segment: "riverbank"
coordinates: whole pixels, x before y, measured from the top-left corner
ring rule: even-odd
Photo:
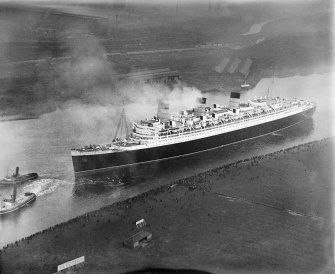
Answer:
[[[1,259],[0,264],[2,273],[54,273],[57,265],[80,256],[86,256],[86,265],[76,273],[123,273],[144,268],[159,268],[196,269],[216,273],[300,273],[332,273],[333,254],[332,231],[332,195],[333,139],[327,139],[320,141],[306,144],[263,156],[247,159],[190,177],[119,203],[111,205],[56,226],[17,242],[1,250]],[[148,225],[145,229],[153,233],[153,239],[145,248],[133,250],[123,247],[123,239],[137,231],[135,222],[143,217]]]

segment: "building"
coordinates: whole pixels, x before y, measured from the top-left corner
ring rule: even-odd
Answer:
[[[226,57],[220,62],[220,64],[215,67],[215,71],[218,73],[222,73],[225,69],[229,63],[230,61],[230,59]]]
[[[179,72],[178,71],[174,71],[167,68],[162,68],[164,69],[146,70],[140,70],[136,71],[126,74],[118,75],[121,80],[129,80],[135,82],[154,83],[170,83],[177,82],[180,78]]]
[[[247,58],[242,66],[240,67],[239,72],[244,75],[245,79],[247,77],[250,71],[250,67],[251,67],[253,61],[249,58]]]
[[[241,59],[237,58],[235,58],[233,62],[231,64],[227,71],[231,74],[232,74],[238,71],[237,70],[237,69],[242,61]]]
[[[152,234],[149,232],[143,230],[141,231],[140,231],[135,234],[124,240],[124,246],[126,246],[130,248],[135,248],[139,247],[141,243],[150,241],[152,238]]]

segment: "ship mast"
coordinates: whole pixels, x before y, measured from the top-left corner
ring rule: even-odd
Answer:
[[[129,136],[129,128],[126,116],[125,109],[124,107],[123,107],[117,127],[114,137],[114,140],[118,139],[117,138],[121,139],[123,137],[122,134],[124,130],[126,137]]]
[[[269,86],[268,87],[266,97],[266,98],[269,103],[270,98],[270,94],[273,88],[274,83],[274,79],[275,75],[273,72],[272,80]]]
[[[12,200],[13,204],[16,200],[17,192],[17,185],[15,182],[14,186]]]

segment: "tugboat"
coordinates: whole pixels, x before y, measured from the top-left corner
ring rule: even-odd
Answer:
[[[38,174],[36,173],[30,173],[22,175],[19,174],[19,167],[16,167],[16,171],[12,176],[8,176],[8,174],[4,179],[0,180],[0,185],[11,185],[19,183],[23,183],[28,181],[30,180],[34,180],[38,178]]]
[[[10,199],[0,199],[0,215],[10,213],[15,211],[32,202],[36,200],[36,195],[35,193],[27,192],[22,195],[17,196],[17,186],[18,185],[14,184],[13,194],[12,194]]]

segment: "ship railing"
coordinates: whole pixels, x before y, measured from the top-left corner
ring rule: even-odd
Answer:
[[[181,131],[180,133],[174,134],[169,134],[165,136],[158,136],[158,140],[162,140],[188,135],[192,135],[203,132],[212,132],[213,130],[225,128],[227,125],[231,126],[254,120],[258,120],[261,118],[266,118],[275,114],[273,113],[280,114],[289,113],[301,108],[301,106],[297,105],[292,105],[285,108],[284,106],[282,109],[275,110],[271,110],[266,113],[263,113],[255,114],[251,117],[246,118],[244,117],[234,120],[226,120],[221,122],[217,125],[212,126],[208,126],[204,128],[198,129],[192,129],[189,131]],[[302,110],[307,109],[310,107],[311,103],[307,103],[303,104],[304,108]]]
[[[280,109],[276,110],[271,110],[266,113],[256,113],[249,117],[241,117],[237,119],[225,120],[221,120],[218,124],[214,125],[209,125],[204,128],[196,129],[190,129],[190,131],[186,131],[188,128],[178,133],[174,133],[162,136],[156,136],[156,138],[152,140],[144,140],[140,138],[140,144],[149,144],[154,143],[162,140],[173,139],[177,137],[181,137],[196,135],[200,133],[209,133],[229,127],[233,127],[246,122],[256,120],[261,120],[270,116],[274,117],[274,114],[285,114],[293,112],[298,109],[302,111],[311,107],[315,105],[315,103],[305,102],[300,104],[284,106]],[[88,153],[90,154],[101,153],[104,151],[111,151],[109,152],[121,151],[125,148],[130,146],[134,146],[138,145],[138,141],[131,144],[127,143],[120,143],[112,147],[108,147],[108,149],[103,149],[95,147],[93,148],[89,148],[70,149],[79,153]]]

